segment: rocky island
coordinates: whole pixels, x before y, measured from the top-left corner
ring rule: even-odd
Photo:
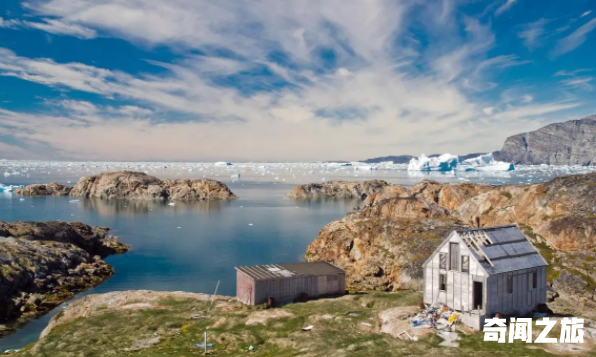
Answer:
[[[98,285],[113,274],[113,268],[101,259],[109,255],[127,252],[128,246],[119,242],[117,237],[107,235],[110,228],[100,227],[93,227],[77,222],[0,222],[0,323],[22,321],[48,311],[57,305],[74,296],[74,293]]]
[[[30,185],[24,188],[15,190],[15,193],[31,196],[52,195],[69,195],[74,198],[86,198],[138,200],[187,201],[228,200],[238,199],[224,183],[215,180],[207,179],[191,180],[171,179],[162,180],[142,172],[128,171],[119,171],[115,172],[107,172],[81,178],[73,188],[55,183]]]
[[[468,183],[441,184],[434,181],[425,180],[410,188],[397,185],[389,185],[367,198],[362,209],[325,226],[307,249],[306,259],[310,261],[327,261],[347,270],[347,285],[356,290],[380,290],[421,289],[423,276],[421,266],[429,255],[452,230],[475,225],[477,217],[483,227],[517,223],[549,263],[548,278],[551,290],[549,296],[552,302],[556,300],[570,308],[579,307],[583,310],[596,312],[596,173],[558,178],[539,184],[493,186]]]
[[[370,181],[357,182],[339,181],[329,181],[321,183],[314,183],[297,186],[290,191],[287,196],[294,199],[363,199],[389,185],[388,183],[382,180],[372,180]]]

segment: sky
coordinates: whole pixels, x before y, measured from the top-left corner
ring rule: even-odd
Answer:
[[[215,1],[193,0],[1,0],[0,5],[0,158],[54,160],[181,161],[295,161],[358,160],[385,155],[488,152],[500,149],[506,137],[550,124],[596,114],[596,3],[591,0],[555,1],[529,0],[404,0],[374,1],[338,0]]]

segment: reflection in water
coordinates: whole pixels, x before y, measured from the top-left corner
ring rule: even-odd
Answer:
[[[224,206],[229,204],[229,201],[207,201],[185,202],[176,202],[172,205],[166,202],[157,200],[105,200],[93,198],[94,199],[84,199],[80,200],[81,207],[88,210],[92,210],[103,216],[112,216],[116,215],[123,216],[130,216],[146,214],[155,211],[167,210],[175,212],[184,212],[207,213],[221,210]]]

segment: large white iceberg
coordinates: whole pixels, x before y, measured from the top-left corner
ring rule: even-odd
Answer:
[[[412,158],[408,166],[408,171],[451,171],[455,169],[459,160],[457,156],[446,153],[437,157],[430,157],[430,158],[423,154],[417,159],[416,158]]]
[[[449,154],[444,154],[437,157],[428,157],[423,154],[418,158],[412,158],[408,166],[408,171],[485,171],[509,171],[514,170],[514,165],[506,162],[495,161],[492,153],[488,153],[477,157],[461,161],[457,156]]]
[[[513,164],[494,160],[493,153],[489,153],[487,154],[481,155],[475,158],[464,160],[458,165],[457,169],[467,171],[511,171],[515,169]]]

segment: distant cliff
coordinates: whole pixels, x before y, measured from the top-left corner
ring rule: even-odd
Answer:
[[[583,119],[551,124],[534,131],[515,135],[507,138],[501,151],[495,152],[495,160],[524,164],[578,165],[596,165],[596,116],[590,116]]]

